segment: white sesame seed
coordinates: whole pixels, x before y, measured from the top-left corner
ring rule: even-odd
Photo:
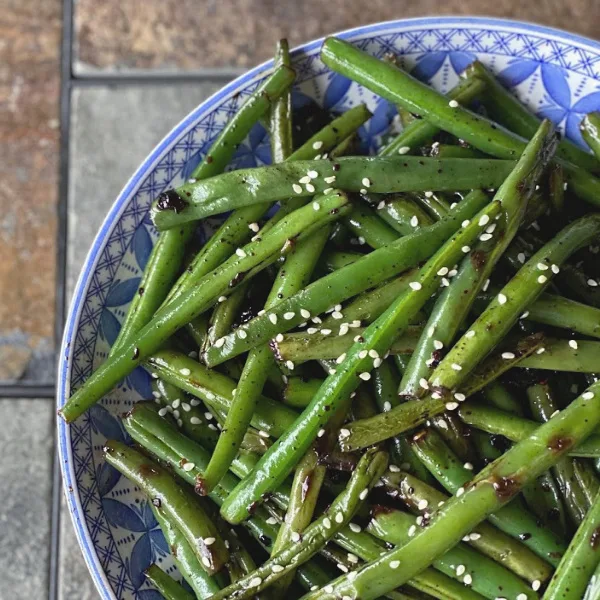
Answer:
[[[469,253],[471,249],[469,246],[466,245],[462,247],[462,252],[465,253]]]
[[[422,289],[422,286],[420,282],[410,282],[409,285],[414,291],[417,291]]]
[[[462,370],[462,366],[456,363],[452,363],[451,368],[454,370],[458,371]]]
[[[590,279],[587,280],[587,284],[591,287],[597,287],[598,285],[598,284],[595,280],[590,278]]]
[[[441,350],[443,348],[444,344],[439,340],[434,340],[433,344],[435,349],[437,350]]]
[[[476,541],[480,539],[482,537],[480,533],[475,532],[470,534],[469,533],[469,537],[470,541]]]
[[[423,499],[418,502],[418,509],[421,510],[425,510],[427,507],[429,503],[428,502],[426,499]]]
[[[442,278],[441,281],[441,286],[444,287],[448,287],[450,284],[448,279],[446,278]]]
[[[306,319],[310,318],[311,315],[309,311],[303,308],[304,309],[300,309],[300,313],[302,317]]]
[[[433,392],[431,395],[432,399],[441,399],[442,397],[442,395],[438,392]]]
[[[396,465],[392,464],[390,464],[388,468],[389,468],[390,472],[400,472],[401,469]]]
[[[410,147],[406,146],[403,146],[399,148],[398,152],[402,155],[407,154],[409,151],[410,153]]]
[[[389,401],[385,401],[383,405],[383,411],[386,412],[390,411],[392,407],[390,402]]]
[[[416,531],[416,525],[412,525],[409,529],[408,531],[408,535],[409,537],[413,537],[415,535]]]
[[[419,381],[420,386],[424,389],[428,390],[429,389],[429,385],[427,379],[425,378],[421,378]]]
[[[456,493],[456,496],[459,497],[463,495],[465,491],[463,487],[459,487]]]
[[[466,400],[466,395],[462,393],[456,392],[455,394],[454,392],[454,397],[457,401],[462,402]]]
[[[344,428],[341,428],[339,432],[339,437],[343,439],[344,439],[350,436],[350,432],[348,429]]]
[[[418,217],[415,215],[413,215],[410,220],[410,225],[413,227],[417,227],[419,223]]]
[[[486,233],[484,233],[479,236],[479,238],[480,240],[486,242],[484,241],[488,241],[493,238],[492,234]]]
[[[560,271],[559,265],[553,264],[551,265],[551,269],[554,274],[558,274]]]
[[[474,468],[473,464],[469,462],[465,462],[463,466],[466,470],[472,471]]]
[[[203,557],[202,559],[202,563],[207,567],[211,567],[211,565],[210,561],[207,557]]]
[[[340,512],[339,512],[335,515],[335,519],[336,523],[340,524],[343,523],[344,518],[342,513]]]
[[[343,318],[343,314],[340,312],[336,310],[331,313],[332,318],[339,320]]]
[[[204,543],[206,546],[210,546],[214,544],[216,540],[214,537],[206,537],[208,538],[204,538]]]
[[[364,245],[366,243],[366,239],[362,236],[357,237],[359,245]]]
[[[193,425],[198,425],[202,423],[201,419],[195,416],[194,416],[190,418],[190,423]]]
[[[214,342],[215,347],[219,348],[223,346],[225,342],[225,339],[226,338],[222,337],[218,339]]]
[[[448,277],[453,277],[459,272],[455,268],[448,272]]]
[[[501,356],[502,356],[502,358],[507,360],[511,360],[515,358],[515,354],[511,352],[503,352]]]
[[[315,141],[312,145],[313,149],[318,150],[323,146],[323,141]]]
[[[306,330],[307,333],[311,335],[317,333],[319,329],[311,327]]]
[[[237,334],[241,340],[247,338],[247,332],[243,329],[239,328],[237,331]]]
[[[284,337],[282,333],[278,333],[275,337],[276,342],[280,343],[281,342],[284,340]]]
[[[545,348],[543,347],[539,348],[536,352],[537,355],[541,354],[545,352]]]
[[[158,411],[158,415],[162,417],[166,416],[167,412],[168,412],[167,407],[163,407]]]
[[[316,179],[318,176],[318,172],[314,170],[309,170],[307,173],[308,177],[311,179]]]
[[[461,223],[462,228],[466,228],[470,223],[470,221],[468,218]]]
[[[537,268],[540,270],[544,270],[542,271],[548,270],[549,266],[544,263],[541,262],[537,264]]]
[[[548,280],[548,278],[544,275],[540,275],[537,279],[538,283],[543,284],[547,282]]]
[[[268,315],[268,319],[274,324],[277,324],[278,318],[276,314],[272,313]]]
[[[361,350],[359,353],[359,358],[362,359],[366,358],[368,355],[368,351],[366,350]]]
[[[237,256],[242,257],[240,258],[246,257],[246,252],[241,248],[237,248],[235,252]]]
[[[516,600],[527,600],[527,595],[525,593],[521,593],[517,596]]]
[[[338,569],[345,573],[348,573],[349,569],[344,564],[340,563],[338,563],[337,566]],[[349,600],[353,600],[351,598],[347,596],[343,596],[342,599],[342,600],[345,598],[349,598]]]
[[[494,232],[497,226],[497,224],[495,223],[493,223],[487,227],[485,231],[490,234]]]
[[[396,560],[394,560],[389,563],[390,568],[395,570],[396,569],[400,566],[400,561]]]
[[[293,370],[295,366],[293,362],[294,361],[288,360],[285,363],[286,367],[291,370]]]
[[[490,284],[490,279],[488,278],[485,282],[483,286],[482,287],[482,291],[486,292]]]
[[[448,104],[450,108],[457,108],[459,105],[458,101],[454,100],[450,100]]]
[[[271,516],[266,519],[266,523],[272,525],[278,524],[276,523],[278,522],[277,520],[274,516]]]
[[[290,320],[294,318],[295,317],[295,313],[290,311],[291,312],[288,312],[284,313],[283,318],[286,320]]]
[[[362,500],[366,499],[367,495],[368,496],[369,491],[366,487],[364,490],[363,489],[359,495],[359,499]]]
[[[589,400],[593,398],[594,398],[594,393],[590,391],[587,391],[582,394],[582,398],[585,400]]]
[[[311,178],[307,175],[299,179],[299,183],[302,184],[306,184],[311,182]]]
[[[328,585],[323,588],[325,592],[330,594],[333,593],[333,587],[332,585]]]
[[[332,330],[327,328],[323,328],[325,329],[321,329],[321,334],[325,336],[331,334]]]
[[[270,437],[269,433],[263,430],[259,430],[258,432],[259,436],[263,437],[264,438],[268,438]]]
[[[466,332],[465,337],[467,338],[471,338],[475,336],[475,332],[474,330],[470,330]]]
[[[531,585],[531,586],[534,591],[538,591],[540,589],[541,585],[541,581],[539,580],[534,580]]]
[[[447,402],[445,406],[446,410],[453,411],[451,410],[456,410],[458,407],[458,403],[456,402]]]
[[[190,404],[184,402],[183,401],[181,405],[182,409],[186,412],[188,412],[192,409],[191,408]]]
[[[440,276],[444,276],[448,274],[449,270],[447,267],[442,267],[437,271],[437,275]]]
[[[323,178],[325,179],[324,180],[324,181],[329,184],[335,182],[336,178],[336,176],[334,175]]]
[[[367,381],[371,379],[371,374],[368,372],[361,372],[359,376],[362,380]]]
[[[308,183],[305,186],[307,192],[312,193],[316,192],[315,191],[315,187],[312,184]]]
[[[357,524],[353,523],[349,523],[349,527],[354,533],[358,533],[361,531],[361,527]]]
[[[300,535],[298,532],[292,532],[291,537],[292,541],[296,542],[300,541],[301,536]]]
[[[507,298],[504,294],[500,293],[497,298],[499,304],[503,305],[507,302]]]
[[[465,573],[466,569],[465,565],[461,565],[458,565],[456,569],[456,575],[459,576],[463,575]]]
[[[479,227],[480,226],[484,226],[488,224],[490,220],[489,215],[485,214],[481,216],[478,222]]]
[[[578,349],[578,344],[576,340],[569,340],[568,344],[569,344],[570,347],[574,349]]]
[[[318,431],[317,436],[318,437],[320,438],[321,437],[325,434],[325,428],[324,430],[323,428]]]
[[[284,569],[283,565],[275,564],[273,565],[272,565],[271,569],[273,573],[279,573],[283,571]]]
[[[366,178],[363,178],[361,183],[362,183],[363,186],[367,187],[367,188],[371,186],[371,182],[370,179],[365,177]]]
[[[433,197],[433,192],[431,191],[427,191],[424,193],[425,197],[429,198]]]
[[[525,263],[526,259],[526,255],[522,252],[519,252],[517,256],[518,261],[522,263],[522,264]]]
[[[340,327],[338,335],[343,336],[347,334],[349,330],[349,324],[345,323],[343,323]]]
[[[188,472],[194,469],[195,468],[195,464],[191,462],[185,462],[182,467],[184,471]]]
[[[381,358],[375,358],[373,361],[373,367],[376,368],[380,367],[383,361]]]
[[[466,574],[463,580],[463,582],[467,585],[471,585],[472,583],[472,577],[470,574]]]
[[[255,577],[250,580],[250,581],[248,585],[249,588],[258,587],[261,585],[262,581],[263,580],[259,577]],[[292,539],[294,539],[294,534],[292,534]]]

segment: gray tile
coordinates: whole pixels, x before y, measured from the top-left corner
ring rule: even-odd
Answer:
[[[70,297],[89,247],[109,208],[133,172],[168,131],[191,110],[223,85],[215,83],[161,85],[144,85],[128,87],[85,87],[76,89],[73,96],[71,124],[69,197],[68,297]]]
[[[0,478],[2,484],[2,508],[0,515],[0,600],[15,600],[47,597],[48,583],[52,467],[53,461],[53,436],[54,405],[46,400],[28,399],[23,400],[1,399],[0,404]]]
[[[58,596],[59,600],[96,600],[99,595],[88,570],[77,540],[64,495],[61,498],[60,541],[59,570],[59,581]]]

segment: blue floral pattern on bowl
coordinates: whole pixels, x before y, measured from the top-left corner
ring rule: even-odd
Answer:
[[[445,93],[457,82],[459,72],[476,58],[484,62],[534,113],[552,119],[576,144],[582,141],[577,127],[584,113],[600,109],[600,44],[562,32],[526,24],[489,19],[434,18],[382,23],[345,32],[339,35],[379,58],[389,51],[398,55],[404,68]],[[271,65],[267,62],[234,81],[195,110],[169,133],[134,175],[116,201],[93,244],[76,289],[66,327],[59,368],[58,405],[62,405],[70,390],[78,387],[106,357],[133,296],[157,235],[148,218],[149,203],[162,191],[187,179],[227,120],[268,73]],[[117,416],[139,399],[150,397],[150,376],[140,367],[77,422],[69,426],[59,422],[59,442],[65,487],[78,538],[94,580],[103,598],[153,600],[161,598],[145,581],[142,571],[155,561],[175,577],[179,577],[146,499],[124,478],[102,461],[102,445],[107,438],[127,439]],[[318,58],[319,40],[295,50],[293,57],[298,77],[294,92],[294,106],[299,107],[311,100],[337,113],[364,101],[375,115],[360,131],[363,147],[373,152],[396,116],[396,108],[360,86],[328,70]],[[270,162],[269,139],[262,125],[257,125],[236,153],[232,168],[261,166]],[[201,236],[210,235],[220,219],[207,219]]]

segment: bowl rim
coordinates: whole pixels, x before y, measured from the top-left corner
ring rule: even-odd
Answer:
[[[273,65],[273,58],[254,67],[225,85],[195,108],[168,132],[136,170],[118,195],[103,221],[88,252],[75,286],[66,319],[59,356],[56,397],[57,408],[61,408],[70,391],[71,364],[69,353],[69,344],[74,335],[89,286],[90,278],[114,224],[124,209],[139,183],[163,156],[164,151],[204,114],[212,109],[214,105],[234,93],[239,88],[263,76]],[[446,16],[408,18],[378,22],[336,32],[329,35],[346,39],[391,29],[409,29],[414,27],[466,25],[500,27],[518,29],[525,33],[533,33],[587,47],[594,52],[600,53],[600,42],[582,35],[570,33],[561,29],[518,20],[475,16]],[[89,534],[76,484],[70,439],[70,425],[57,416],[57,437],[63,487],[69,511],[79,545],[96,588],[103,600],[117,600],[107,578]],[[314,53],[321,46],[325,36],[298,46],[291,51],[292,57]]]

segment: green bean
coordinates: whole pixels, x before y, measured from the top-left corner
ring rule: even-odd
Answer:
[[[486,386],[481,392],[486,403],[501,410],[511,413],[517,416],[523,416],[523,407],[507,389],[504,385],[496,381]]]
[[[533,421],[504,411],[499,409],[469,402],[460,407],[459,412],[461,419],[471,426],[495,435],[501,435],[512,441],[518,442],[524,439],[536,429],[538,425]],[[595,458],[600,456],[600,433],[590,436],[578,446],[569,450],[569,455],[586,458]]]
[[[164,535],[168,546],[171,550],[176,565],[178,569],[198,597],[202,598],[217,592],[220,588],[216,581],[206,573],[204,569],[200,564],[196,555],[184,536],[170,520],[162,509],[152,504],[152,511]]]
[[[229,411],[233,401],[236,382],[224,375],[213,370],[209,370],[205,366],[182,354],[167,350],[162,350],[151,356],[148,361],[148,368],[162,379],[199,398],[207,404],[219,409],[225,413]],[[262,396],[257,403],[251,424],[258,429],[276,437],[280,437],[295,420],[297,413],[285,405]]]
[[[171,522],[176,525],[192,548],[204,570],[209,574],[217,573],[227,561],[228,553],[223,541],[214,525],[195,498],[181,488],[167,471],[136,451],[115,440],[108,440],[103,448],[106,461],[142,489],[153,501],[158,502]]]
[[[467,318],[477,294],[487,280],[520,226],[528,203],[542,174],[553,154],[556,144],[553,126],[548,121],[544,121],[520,158],[515,168],[499,188],[493,199],[501,203],[504,213],[500,221],[492,223],[484,235],[492,239],[481,239],[472,251],[468,245],[462,249],[467,254],[455,275],[438,297],[424,331],[404,373],[401,384],[401,394],[419,396],[425,391],[419,381],[430,378],[432,365],[442,348],[451,346],[463,322]]]
[[[445,217],[448,213],[450,209],[450,204],[438,193],[428,193],[424,194],[418,194],[417,197],[420,204],[427,209],[429,213],[437,220]]]
[[[500,596],[515,598],[521,593],[531,593],[531,588],[524,582],[506,568],[487,557],[480,554],[463,543],[459,543],[432,563],[435,568],[447,575],[463,582],[471,586],[473,590],[485,597],[494,600]],[[372,511],[367,531],[384,541],[401,547],[412,539],[409,533],[415,524],[415,518],[398,510],[375,506]]]
[[[551,209],[554,213],[559,215],[564,213],[565,195],[565,189],[566,185],[564,173],[564,168],[560,164],[555,164],[550,170],[548,177],[548,190],[549,202]]]
[[[187,591],[178,583],[161,570],[156,564],[152,564],[145,572],[146,577],[158,590],[165,600],[194,600],[194,596]]]
[[[236,394],[233,398],[223,429],[203,478],[203,488],[210,491],[227,471],[242,442],[262,392],[273,358],[267,345],[250,350],[238,382]],[[330,227],[324,227],[293,248],[280,268],[264,308],[269,308],[281,298],[287,297],[306,286],[330,232]]]
[[[463,77],[476,77],[486,82],[483,94],[483,100],[486,108],[493,119],[515,133],[527,139],[533,136],[539,125],[540,120],[512,94],[502,86],[494,76],[478,61],[473,61],[462,74]],[[576,146],[569,140],[565,139],[560,142],[557,155],[579,166],[592,172],[597,172],[600,168],[600,163],[591,155]]]
[[[287,159],[293,152],[292,139],[292,117],[291,94],[289,88],[273,103],[270,113],[269,131],[270,135],[272,163],[280,163]],[[276,67],[284,65],[291,68],[291,60],[289,52],[289,47],[287,39],[278,40],[274,62]]]
[[[240,284],[229,296],[225,297],[215,306],[209,322],[208,334],[206,338],[205,343],[201,348],[202,351],[231,330],[247,298],[249,288],[250,280]]]
[[[402,235],[407,235],[415,231],[415,227],[422,227],[431,225],[434,221],[429,215],[413,198],[401,194],[397,194],[390,197],[384,197],[377,205],[377,215],[395,230]]]
[[[416,312],[420,310],[439,284],[437,274],[440,269],[451,267],[462,253],[461,246],[471,244],[483,230],[487,221],[480,221],[485,214],[489,222],[501,213],[501,203],[493,202],[482,210],[476,218],[449,240],[443,246],[418,272],[408,291],[397,298],[383,314],[364,331],[360,339],[350,349],[340,365],[328,377],[311,403],[298,418],[293,425],[263,456],[250,477],[245,478],[222,506],[221,513],[228,522],[237,523],[247,517],[247,507],[258,500],[267,492],[278,487],[317,435],[318,431],[328,420],[332,411],[357,388],[361,380],[368,380],[372,369],[387,351],[396,337],[403,332]]]
[[[373,248],[378,248],[394,242],[399,236],[397,232],[387,225],[385,221],[379,218],[365,203],[361,203],[353,212],[344,219],[344,223],[348,228],[357,238]]]
[[[559,415],[537,429],[533,435],[515,446],[493,463],[481,471],[462,492],[457,494],[433,514],[430,523],[416,534],[408,544],[390,551],[360,568],[352,580],[345,575],[330,583],[332,592],[317,591],[306,595],[305,599],[331,600],[346,595],[363,600],[371,600],[404,583],[417,572],[450,549],[475,526],[514,497],[528,483],[552,466],[569,448],[586,438],[600,422],[600,384],[593,384],[586,392],[592,396],[580,396]]]
[[[202,358],[208,366],[213,367],[267,341],[278,334],[290,330],[306,320],[301,313],[302,309],[309,311],[313,317],[357,294],[377,285],[428,258],[451,235],[459,228],[462,221],[470,218],[487,203],[487,197],[481,192],[477,191],[470,194],[455,209],[448,218],[420,231],[400,239],[386,247],[373,251],[352,264],[315,281],[300,292],[245,324],[248,335],[244,340],[230,334],[224,338],[226,342],[220,347],[210,347]],[[285,314],[288,318],[293,313],[294,317],[284,319]]]
[[[545,581],[550,579],[552,572],[551,566],[519,541],[510,537],[496,528],[486,521],[481,523],[471,531],[476,534],[462,539],[469,545],[496,562],[505,566],[514,573],[527,581],[532,582],[536,580]],[[394,497],[399,497],[409,508],[413,513],[420,514],[419,505],[426,503],[430,507],[441,507],[449,500],[447,496],[413,476],[404,472],[384,474],[383,480],[389,494]]]
[[[575,472],[575,459],[564,457],[555,464],[552,471],[560,489],[564,504],[571,518],[577,525],[581,523],[590,505],[589,499],[584,490],[577,480]],[[527,387],[527,395],[531,412],[535,420],[542,422],[547,422],[558,408],[547,382]]]
[[[553,577],[544,595],[546,600],[576,600],[583,597],[587,583],[597,567],[600,560],[600,556],[597,549],[600,524],[600,494],[598,494],[583,521],[579,527]]]
[[[288,239],[299,236],[299,240],[333,220],[342,216],[347,205],[347,198],[341,193],[321,197],[319,201],[320,210],[314,210],[312,206],[304,207],[289,215],[261,239],[250,243],[203,279],[202,284],[191,289],[157,312],[153,318],[136,336],[130,343],[101,365],[90,377],[69,399],[60,412],[68,423],[78,417],[156,350],[180,328],[212,305],[220,295],[234,287],[245,275],[247,279],[274,261]],[[237,335],[246,329],[238,328]]]
[[[595,373],[600,371],[600,342],[581,340],[559,340],[547,339],[544,344],[544,352],[540,354],[533,354],[522,361],[521,366],[528,368],[585,373]]]
[[[596,158],[599,160],[600,152],[600,137],[599,133],[600,115],[598,112],[593,112],[584,116],[581,122],[580,127],[581,134]]]
[[[299,377],[289,377],[284,389],[283,396],[283,402],[288,405],[297,408],[305,408],[310,402],[324,381],[317,379],[310,379],[306,380]]]
[[[440,363],[431,376],[429,384],[433,391],[427,398],[402,404],[391,411],[368,420],[358,421],[348,425],[350,435],[343,440],[344,448],[353,449],[367,446],[417,426],[433,415],[443,411],[448,401],[454,402],[456,390],[480,361],[506,334],[526,308],[542,293],[559,267],[569,255],[588,243],[600,233],[600,215],[591,214],[571,223],[527,262],[471,326],[468,332],[457,342]],[[532,356],[521,361],[522,366],[531,366]],[[539,269],[540,264],[548,269]],[[550,265],[556,265],[553,271]]]
[[[566,545],[549,530],[537,522],[534,516],[529,513],[522,505],[516,501],[503,507],[493,514],[488,516],[488,520],[503,532],[517,539],[521,539],[523,532],[528,532],[527,539],[522,542],[540,557],[554,565],[558,564],[559,558],[566,549]],[[465,467],[452,451],[434,431],[424,430],[418,432],[412,436],[413,448],[420,459],[443,487],[454,495],[460,487],[468,487],[469,483],[473,476],[472,470]]]
[[[335,71],[358,82],[391,102],[399,104],[413,113],[425,117],[429,122],[463,140],[484,153],[500,158],[511,159],[521,154],[525,146],[524,140],[481,116],[475,114],[464,108],[457,102],[453,102],[408,74],[392,67],[356,48],[347,42],[333,38],[327,38],[321,48],[321,58],[326,65]],[[600,181],[579,166],[557,159],[564,166],[568,183],[574,190],[577,195],[594,205],[600,202]]]
[[[430,156],[440,158],[467,158],[471,159],[476,158],[483,158],[485,155],[478,151],[470,147],[468,147],[457,145],[441,144],[439,143],[432,146]]]
[[[598,565],[592,575],[586,588],[585,593],[583,600],[598,600],[600,597],[600,565]]]
[[[208,334],[208,315],[204,314],[192,319],[186,326],[186,330],[190,335],[200,350],[205,345]]]
[[[167,302],[172,302],[179,296],[198,284],[201,279],[230,257],[240,245],[247,243],[255,230],[258,222],[271,206],[270,202],[245,208],[233,212],[207,242],[175,284],[167,298]],[[347,111],[313,136],[290,156],[288,160],[307,160],[315,157],[315,144],[322,144],[321,150],[326,151],[336,145],[338,141],[356,129],[372,115],[364,105],[359,105]],[[290,212],[300,206],[293,201],[288,201],[267,223],[259,233],[265,234],[265,228],[270,228]]]
[[[323,258],[323,266],[330,272],[337,270],[355,262],[364,255],[360,253],[332,250],[324,252]]]
[[[209,179],[183,185],[162,195],[152,203],[151,216],[156,227],[160,230],[169,229],[194,220],[255,204],[285,200],[292,194],[297,198],[306,198],[323,193],[333,185],[348,192],[358,192],[363,189],[375,193],[434,190],[438,191],[477,188],[498,188],[515,165],[511,160],[480,159],[476,160],[419,158],[410,157],[345,157],[338,159],[336,163],[320,160],[287,162],[277,165],[232,171]],[[310,183],[299,184],[306,177]],[[317,173],[314,179],[306,173]]]
[[[111,349],[111,355],[115,354],[126,345],[151,319],[166,297],[181,266],[185,252],[185,248],[195,229],[193,225],[187,225],[182,228],[161,236],[154,246],[138,288],[138,292],[133,299],[118,336]],[[230,161],[238,144],[244,139],[263,113],[267,112],[272,102],[288,89],[295,77],[294,71],[286,66],[282,66],[273,72],[259,87],[222,130],[199,165],[192,173],[192,179],[203,179],[221,173]]]
[[[304,531],[301,542],[294,544],[275,554],[255,571],[245,578],[231,585],[213,596],[214,600],[247,598],[264,589],[316,554],[338,530],[342,529],[351,519],[372,486],[379,479],[387,464],[387,455],[371,448],[363,455],[346,488],[333,502],[327,510]]]
[[[410,123],[405,125],[403,130],[390,143],[380,150],[380,155],[389,156],[399,153],[404,154],[418,154],[422,146],[426,145],[439,133],[440,129],[434,124],[424,119],[415,119]],[[485,83],[479,78],[471,77],[460,81],[447,95],[448,100],[454,100],[464,105],[470,104],[485,88]]]
[[[583,335],[600,338],[600,309],[554,294],[542,294],[535,302],[531,304],[526,314],[522,318],[535,322],[573,331]],[[481,293],[474,305],[476,309],[485,307],[492,299],[493,295],[489,293]]]

